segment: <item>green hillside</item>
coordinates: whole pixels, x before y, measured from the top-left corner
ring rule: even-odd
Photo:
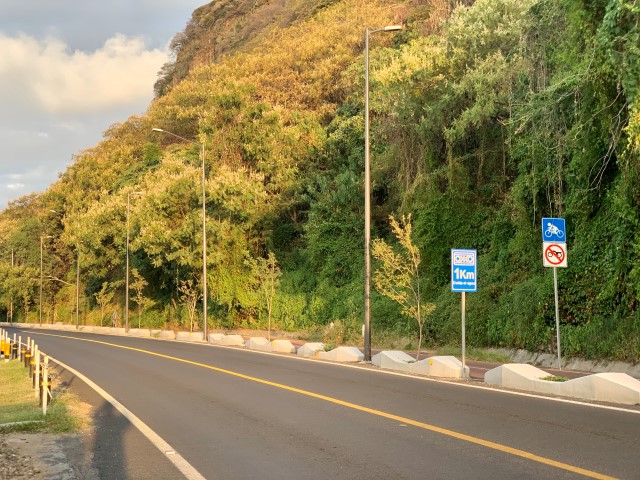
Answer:
[[[478,292],[467,296],[467,344],[556,351],[552,271],[542,266],[541,218],[562,217],[567,220],[568,269],[558,269],[563,354],[640,361],[640,5],[639,0],[417,0],[405,2],[350,0],[218,1],[202,6],[172,44],[176,59],[163,67],[155,87],[156,97],[144,115],[110,127],[99,144],[78,154],[74,162],[45,193],[18,199],[0,214],[0,314],[38,322],[41,244],[44,250],[43,322],[75,322],[76,263],[80,262],[80,323],[101,324],[115,309],[124,317],[127,201],[130,207],[131,321],[136,326],[188,329],[201,321],[198,295],[202,273],[201,144],[205,151],[207,216],[208,322],[211,328],[265,328],[269,317],[265,293],[269,253],[274,253],[279,271],[270,322],[282,330],[313,331],[333,322],[346,337],[360,331],[363,316],[364,244],[364,29],[402,23],[403,31],[370,36],[370,93],[372,184],[372,237],[395,243],[388,217],[411,213],[414,243],[420,250],[420,287],[424,302],[436,304],[424,327],[427,345],[457,344],[460,340],[460,296],[450,291],[450,248],[476,248],[479,256]],[[371,312],[374,347],[383,335],[418,337],[416,321],[403,315],[400,306],[373,290]],[[153,131],[157,127],[189,140]]]

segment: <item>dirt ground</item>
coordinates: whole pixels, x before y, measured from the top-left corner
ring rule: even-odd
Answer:
[[[51,433],[31,432],[0,434],[0,480],[28,479],[41,480],[95,480],[99,478],[97,471],[93,466],[92,454],[95,435],[92,421],[94,410],[92,406],[75,397],[67,400],[67,407],[70,415],[77,419],[81,429],[76,433],[55,434]],[[54,387],[57,382],[54,378]]]
[[[89,432],[64,434],[38,433],[13,433],[0,436],[0,480],[19,479],[52,480],[97,480],[98,476],[92,466],[90,449],[85,448],[91,436]]]

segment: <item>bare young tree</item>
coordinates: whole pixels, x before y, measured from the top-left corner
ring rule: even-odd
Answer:
[[[103,327],[104,314],[106,307],[111,301],[114,295],[113,285],[108,282],[103,282],[101,289],[97,292],[93,294],[95,298],[100,307],[100,326]]]
[[[276,293],[276,289],[279,284],[279,278],[282,273],[277,263],[276,255],[270,251],[267,258],[259,258],[251,262],[251,266],[258,285],[258,291],[261,298],[265,301],[267,313],[268,336],[268,340],[271,340],[271,322],[273,303]]]
[[[145,310],[154,304],[153,300],[150,299],[144,296],[144,289],[148,283],[142,276],[137,269],[132,269],[131,272],[134,280],[131,284],[131,288],[135,291],[134,299],[137,305],[138,315],[138,328],[142,327],[141,326],[141,316],[144,310]]]
[[[402,313],[407,316],[416,320],[419,331],[419,340],[416,360],[419,360],[423,334],[423,327],[425,320],[435,309],[435,304],[429,303],[423,304],[421,299],[419,266],[421,262],[420,250],[412,243],[412,235],[411,214],[402,216],[399,223],[393,216],[389,217],[391,228],[400,246],[399,251],[388,244],[382,239],[375,239],[372,243],[372,254],[380,263],[374,274],[373,281],[377,290],[384,295],[400,304]]]

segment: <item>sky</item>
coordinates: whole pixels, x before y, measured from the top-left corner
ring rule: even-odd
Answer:
[[[184,29],[194,10],[208,1],[201,0],[0,0],[0,210],[4,210],[9,202],[29,193],[45,191],[72,162],[73,155],[99,143],[105,130],[114,123],[125,121],[129,116],[143,114],[153,98],[153,88],[159,69],[170,59],[168,46],[173,36]]]

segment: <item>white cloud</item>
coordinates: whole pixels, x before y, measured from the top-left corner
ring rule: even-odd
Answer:
[[[70,51],[64,43],[54,38],[40,40],[24,35],[9,37],[0,34],[0,84],[0,95],[5,106],[13,106],[16,110],[25,109],[44,110],[48,115],[94,113],[98,110],[112,110],[120,106],[133,104],[146,105],[151,98],[153,84],[162,65],[167,59],[167,52],[156,49],[147,50],[141,37],[128,37],[118,34],[107,40],[102,47],[92,52]]]

